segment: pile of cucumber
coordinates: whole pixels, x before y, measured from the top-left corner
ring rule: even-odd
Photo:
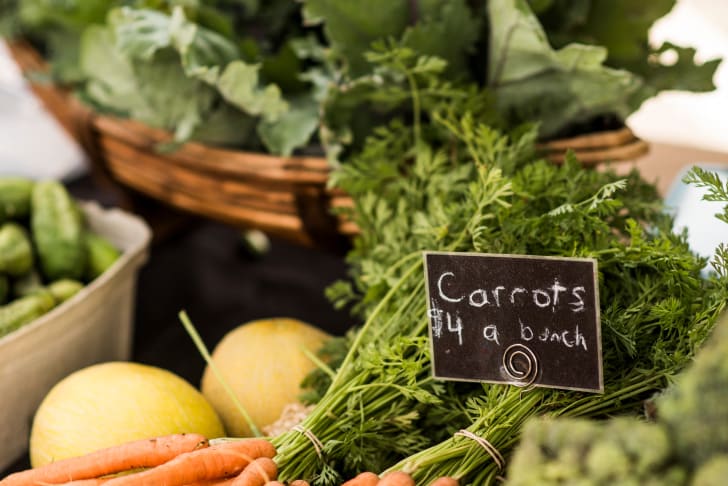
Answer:
[[[38,181],[15,177],[0,179],[0,338],[14,331],[37,318],[74,295],[113,264],[120,255],[120,251],[104,238],[88,229],[83,213],[65,187],[59,181]]]

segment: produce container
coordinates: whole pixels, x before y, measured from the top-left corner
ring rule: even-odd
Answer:
[[[130,189],[185,212],[239,227],[260,229],[271,235],[305,246],[334,250],[346,248],[348,239],[360,231],[352,222],[332,214],[334,208],[352,205],[351,198],[339,191],[332,191],[327,185],[331,167],[324,157],[284,157],[211,146],[190,141],[171,153],[160,153],[158,146],[173,139],[171,134],[136,121],[95,113],[68,92],[48,84],[30,84],[43,102],[87,152],[95,173],[125,189]],[[538,147],[544,157],[556,163],[561,163],[567,150],[573,150],[584,166],[592,166],[611,161],[634,160],[648,152],[648,143],[637,138],[627,126],[542,143]],[[22,72],[30,79],[39,72],[47,72],[48,66],[29,43],[11,42],[8,46]]]
[[[83,203],[82,207],[92,230],[105,237],[124,253],[109,269],[74,296],[45,315],[0,339],[0,469],[6,468],[26,452],[33,414],[48,391],[61,379],[74,371],[95,363],[114,360],[128,360],[131,356],[136,280],[138,271],[147,259],[151,231],[141,219],[118,209],[104,209],[95,203]]]

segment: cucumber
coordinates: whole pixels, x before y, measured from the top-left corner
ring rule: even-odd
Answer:
[[[19,298],[27,296],[39,291],[44,288],[42,280],[38,272],[34,269],[25,275],[15,280],[12,285],[12,294],[14,298]]]
[[[53,297],[57,305],[62,303],[74,296],[77,293],[84,287],[83,283],[75,280],[67,279],[62,279],[53,282],[46,287],[48,291]]]
[[[0,305],[6,302],[8,298],[10,285],[7,277],[3,275],[0,275]]]
[[[89,281],[93,280],[107,270],[119,257],[121,253],[118,249],[111,244],[108,240],[101,236],[91,232],[86,232],[85,239],[87,254],[87,263],[86,267],[85,278]]]
[[[0,179],[0,222],[8,220],[20,220],[25,219],[29,216],[31,204],[31,195],[34,183],[30,180],[16,177],[4,177]]]
[[[17,299],[10,303],[0,307],[0,337],[4,336],[14,331],[41,316],[50,310],[55,306],[55,301],[50,292],[38,292],[38,293],[25,297]]]
[[[86,261],[86,250],[84,242],[84,224],[82,216],[76,208],[76,204],[62,184],[56,181],[43,181],[35,184],[32,194],[31,205],[31,226],[33,238],[35,243],[41,270],[46,279],[51,281],[66,278],[77,280],[81,280],[84,273]]]
[[[12,277],[17,277],[23,275],[32,269],[34,260],[33,253],[32,244],[25,229],[17,223],[8,222],[0,226],[0,272]]]

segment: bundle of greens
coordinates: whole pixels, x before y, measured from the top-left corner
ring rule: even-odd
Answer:
[[[466,108],[486,103],[476,97],[433,105],[431,117],[417,116],[423,90],[443,85],[438,68],[427,58],[409,58],[407,49],[380,54],[384,67],[404,66],[402,76],[411,80],[412,126],[401,120],[376,130],[362,152],[334,173],[333,182],[353,197],[354,207],[350,216],[362,229],[348,258],[352,279],[332,286],[330,296],[339,305],[352,304],[365,321],[349,343],[349,352],[335,371],[329,370],[332,381],[318,383],[323,393],[313,411],[299,429],[274,437],[282,479],[308,478],[318,485],[329,485],[363,470],[406,470],[422,485],[444,475],[459,478],[466,484],[490,484],[498,474],[498,466],[477,441],[453,433],[462,428],[485,439],[505,457],[516,442],[524,421],[535,415],[600,416],[638,409],[641,401],[663,387],[671,377],[688,363],[713,325],[728,296],[725,253],[714,264],[719,273],[703,280],[700,273],[707,262],[690,251],[684,234],[675,234],[654,187],[641,179],[636,171],[622,178],[609,171],[585,171],[572,156],[559,167],[533,157],[534,129],[523,129],[507,135],[473,119]],[[427,342],[428,323],[421,252],[425,250],[457,251],[586,257],[598,259],[605,388],[604,395],[541,389],[525,391],[509,386],[444,383],[433,379]],[[309,440],[311,433],[324,445],[320,457]]]

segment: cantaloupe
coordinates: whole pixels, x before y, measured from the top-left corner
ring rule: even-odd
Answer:
[[[242,405],[258,428],[264,428],[277,420],[286,405],[297,401],[302,390],[300,386],[303,378],[316,367],[304,350],[314,355],[330,335],[319,328],[295,319],[285,318],[272,318],[253,321],[239,326],[228,333],[213,350],[212,358],[224,381],[228,383]],[[250,436],[252,432],[246,420],[209,366],[205,370],[201,385],[201,391],[220,416],[229,435],[237,437]]]
[[[178,433],[199,433],[210,439],[226,436],[220,418],[198,389],[172,372],[156,367],[130,362],[109,362],[88,367],[71,374],[54,386],[43,400],[34,417],[29,445],[31,465],[37,467],[56,460],[83,455],[93,451],[134,440]]]

